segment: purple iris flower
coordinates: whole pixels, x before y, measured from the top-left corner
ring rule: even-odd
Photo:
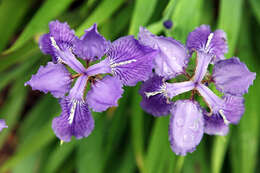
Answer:
[[[186,61],[188,58],[184,52],[186,48],[183,45],[174,47],[170,46],[178,41],[173,41],[162,44],[161,40],[170,38],[154,36],[145,29],[141,28],[139,35],[141,44],[152,46],[151,47],[158,50],[163,56],[157,56],[155,60],[155,74],[148,80],[143,83],[140,90],[143,99],[140,106],[149,113],[155,116],[163,116],[171,113],[169,129],[169,138],[172,150],[179,155],[186,155],[187,152],[193,152],[201,140],[204,133],[211,135],[227,135],[230,124],[237,124],[245,111],[244,104],[243,94],[247,93],[249,86],[253,84],[256,74],[249,71],[245,64],[235,57],[226,60],[223,54],[227,52],[226,34],[222,30],[217,30],[212,33],[209,26],[202,25],[189,34],[186,45],[190,55],[195,51],[197,60],[196,67],[192,75],[186,69]],[[172,98],[185,92],[191,92],[191,99],[179,100],[175,102],[171,101]],[[185,75],[187,80],[173,83],[167,81],[170,77],[174,77],[180,74]],[[195,100],[194,94],[201,96],[206,103],[207,107],[202,107],[199,102]],[[214,84],[217,90],[222,93],[222,97],[216,94],[208,87]],[[156,70],[158,61],[162,63],[167,61],[171,61],[165,64],[167,65],[161,67],[160,71]],[[168,64],[172,64],[183,68],[169,68]],[[210,64],[214,65],[213,69],[211,74],[208,68]],[[165,56],[168,52],[174,52],[175,56],[172,54],[168,54],[170,56]],[[168,71],[168,73],[159,73],[163,71]],[[183,69],[181,70],[176,73],[176,69]],[[175,74],[169,76],[168,74]]]
[[[0,133],[3,129],[4,128],[8,128],[8,127],[5,122],[5,120],[1,119],[0,120]]]
[[[94,127],[94,120],[91,114],[90,108],[97,112],[101,112],[113,106],[117,106],[117,102],[123,93],[123,85],[133,86],[139,81],[143,81],[148,79],[153,67],[153,59],[156,55],[157,51],[149,47],[142,45],[132,36],[123,37],[111,43],[98,33],[96,24],[86,30],[84,35],[80,38],[76,37],[67,23],[61,23],[57,20],[49,23],[50,32],[42,36],[39,41],[40,48],[44,54],[48,54],[52,56],[52,62],[50,62],[44,67],[40,67],[39,71],[24,85],[30,85],[33,90],[39,90],[46,93],[50,92],[54,97],[58,98],[62,109],[61,115],[53,119],[52,127],[57,137],[61,140],[66,142],[70,141],[73,135],[78,139],[88,136],[92,131]],[[87,63],[85,66],[76,58],[80,58]],[[69,72],[68,68],[72,69],[73,75]],[[95,63],[98,59],[100,62]]]

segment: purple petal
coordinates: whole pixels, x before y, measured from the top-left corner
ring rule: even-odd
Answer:
[[[204,114],[204,123],[205,121],[204,131],[206,134],[213,135],[219,135],[224,136],[228,133],[229,129],[228,125],[225,124],[222,117],[218,114],[214,114],[210,116],[209,116],[206,114]]]
[[[84,100],[84,98],[83,97],[87,82],[88,76],[84,75],[82,76],[80,76],[77,80],[73,87],[70,91],[69,96],[71,99],[75,99],[79,101]]]
[[[173,98],[175,96],[183,93],[186,92],[193,90],[195,87],[195,85],[193,81],[184,81],[186,82],[172,83],[166,83],[166,93],[168,94],[166,94],[169,98]]]
[[[89,76],[94,76],[100,74],[112,73],[112,70],[110,66],[110,60],[107,58],[103,60],[98,63],[92,65],[88,68],[87,68],[85,73]]]
[[[146,81],[142,84],[139,92],[142,97],[141,106],[145,111],[153,115],[154,116],[162,116],[167,115],[171,112],[170,111],[172,104],[165,96],[165,94],[161,91],[164,85],[163,78],[158,76],[153,76],[153,77]],[[147,96],[147,93],[155,93],[155,95]]]
[[[121,98],[123,91],[121,82],[117,79],[113,77],[109,76],[105,76],[102,80],[97,80],[93,85],[92,83],[91,89],[88,93],[86,98],[88,104],[94,111],[99,112],[105,111],[108,108],[114,106],[118,106],[118,99]]]
[[[249,71],[245,64],[241,62],[238,58],[229,58],[231,59],[222,60],[217,62],[214,67],[213,72],[213,79],[215,83],[218,90],[225,93],[236,95],[242,95],[248,92],[248,90],[249,86],[253,84],[253,80],[255,79],[257,73],[253,73]]]
[[[244,112],[244,101],[243,97],[238,96],[226,95],[221,99],[216,95],[207,87],[203,85],[199,84],[197,87],[197,91],[198,90],[200,94],[207,103],[207,104],[210,108],[213,114],[217,114],[221,116],[225,124],[234,123],[232,124],[237,124],[242,116]]]
[[[139,81],[144,81],[148,79],[150,74],[151,74],[153,65],[153,59],[157,53],[156,51],[150,48],[143,46],[136,40],[135,40],[133,36],[127,36],[119,39],[113,42],[110,48],[107,53],[107,57],[110,61],[110,65],[112,73],[116,78],[120,79],[123,84],[126,85],[133,86]]]
[[[66,142],[70,141],[71,137],[72,136],[74,136],[78,139],[85,137],[87,137],[92,131],[94,127],[94,121],[91,115],[91,113],[86,102],[84,101],[83,97],[86,84],[87,80],[87,76],[80,76],[71,90],[68,96],[60,100],[60,104],[62,108],[62,112],[60,116],[53,119],[52,127],[57,137]]]
[[[244,113],[245,109],[244,105],[244,101],[243,97],[238,96],[226,95],[223,98],[225,102],[224,106],[223,107],[223,113],[226,117],[226,118],[230,123],[237,124],[240,120],[242,116]]]
[[[197,54],[197,63],[195,73],[192,80],[196,83],[196,82],[198,83],[202,81],[204,77],[207,72],[208,66],[212,58],[210,54],[207,54],[203,52],[198,51]]]
[[[183,72],[187,65],[189,60],[186,49],[182,44],[175,40],[171,38],[167,38],[162,36],[159,37],[152,34],[146,29],[145,29],[141,27],[139,32],[138,37],[140,41],[143,45],[148,46],[154,49],[159,51],[159,52],[155,59],[155,71],[159,76],[163,76],[168,79],[174,77],[179,74]]]
[[[224,59],[224,54],[227,53],[228,49],[226,40],[226,35],[224,31],[220,30],[216,30],[215,32],[211,33],[211,30],[209,26],[207,25],[201,25],[201,26],[197,28],[188,35],[188,38],[186,43],[187,47],[191,53],[195,50],[199,51],[203,51],[205,53],[209,53],[215,55],[215,59],[213,59],[213,62],[216,62],[221,59]]]
[[[1,119],[0,120],[0,133],[3,129],[4,128],[8,128],[8,127],[5,122],[5,120]]]
[[[50,39],[52,36],[61,50],[65,50],[69,48],[72,48],[73,44],[73,42],[76,38],[74,30],[71,30],[69,26],[66,22],[64,23],[62,23],[57,20],[49,23],[50,35]]]
[[[84,35],[79,39],[77,39],[74,43],[74,53],[78,56],[85,60],[87,60],[94,61],[99,59],[104,55],[107,50],[110,43],[101,35],[98,33],[96,24],[93,25],[93,26],[86,30]]]
[[[62,50],[56,50],[56,54],[58,55],[58,61],[59,59],[62,63],[66,64],[76,72],[78,73],[82,73],[82,74],[86,72],[86,69],[85,68],[77,58],[76,60],[76,58],[72,52],[68,49],[69,50],[60,51]]]
[[[44,54],[48,54],[52,56],[52,59],[54,63],[57,63],[58,58],[52,45],[50,38],[50,34],[48,33],[49,34],[44,34],[40,37],[39,42],[39,46],[41,50]]]
[[[65,65],[59,64],[55,64],[51,62],[49,62],[45,67],[41,66],[38,71],[36,75],[32,75],[32,77],[29,81],[24,84],[26,85],[24,86],[29,85],[31,86],[33,90],[39,90],[44,92],[45,93],[50,92],[54,97],[58,98],[62,97],[69,91],[71,84],[72,80],[71,79],[70,74],[64,66]]]
[[[198,103],[190,100],[180,100],[175,103],[175,104],[171,112],[172,115],[170,120],[169,131],[169,138],[172,150],[178,155],[186,155],[187,152],[193,152],[198,144],[199,144],[203,136],[204,130],[204,121],[202,112],[200,108],[199,107]]]
[[[91,113],[86,103],[84,102],[76,102],[67,98],[65,99],[61,99],[60,104],[62,108],[62,112],[60,116],[53,119],[52,126],[53,129],[56,135],[59,139],[63,141],[68,142],[71,140],[71,136],[75,136],[78,139],[89,136],[89,135],[92,131],[94,127],[94,121],[91,115]],[[71,119],[72,112],[74,115],[73,119]]]

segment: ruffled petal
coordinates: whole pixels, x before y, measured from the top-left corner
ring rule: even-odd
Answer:
[[[205,53],[213,54],[215,58],[211,60],[214,62],[218,62],[217,61],[225,58],[224,55],[228,51],[227,40],[225,32],[221,30],[216,30],[216,31],[212,33],[209,25],[202,25],[201,26],[197,28],[193,31],[189,33],[186,45],[190,52],[191,53],[195,50],[199,51],[203,51]]]
[[[58,58],[52,45],[50,38],[50,34],[49,33],[47,34],[43,34],[39,39],[39,47],[44,54],[47,54],[52,56],[52,59],[54,63],[57,63]]]
[[[222,97],[224,98],[223,99],[225,104],[224,103],[222,110],[223,108],[223,113],[226,117],[226,118],[230,123],[237,124],[240,120],[242,116],[244,113],[245,109],[244,102],[244,98],[239,96],[226,95]]]
[[[151,74],[153,66],[153,59],[157,53],[158,52],[154,50],[145,46],[143,46],[132,36],[127,36],[119,39],[113,42],[110,48],[107,53],[107,58],[109,59],[110,63],[110,67],[113,75],[117,78],[125,85],[134,86],[139,81],[144,81],[148,79],[150,74]]]
[[[69,48],[72,48],[73,44],[73,43],[76,38],[74,30],[71,30],[69,25],[65,22],[66,23],[62,23],[57,20],[49,23],[50,34],[50,38],[54,38],[54,39],[61,50],[65,50]]]
[[[44,92],[45,93],[50,92],[54,97],[58,98],[62,97],[69,91],[71,84],[72,80],[70,76],[70,74],[64,66],[65,65],[59,64],[55,64],[51,62],[49,62],[45,67],[41,66],[38,71],[36,75],[32,75],[32,77],[29,81],[24,84],[26,85],[24,86],[29,85],[31,86],[33,90],[39,90]]]
[[[121,98],[123,91],[121,82],[117,79],[113,77],[109,76],[106,76],[101,80],[94,81],[96,82],[92,84],[91,89],[88,93],[86,99],[88,104],[94,111],[99,112],[105,111],[108,108],[113,106],[117,106],[119,98]]]
[[[87,104],[83,98],[85,88],[87,80],[87,76],[80,76],[71,90],[68,96],[65,97],[60,100],[60,104],[62,108],[62,112],[60,116],[55,118],[54,119],[52,123],[52,127],[57,137],[63,141],[68,142],[70,141],[72,135],[73,136],[74,136],[78,139],[85,137],[87,137],[92,131],[94,127],[94,122]]]
[[[241,62],[238,58],[229,58],[231,59],[222,60],[216,63],[213,70],[213,79],[218,90],[225,93],[236,95],[242,95],[248,92],[248,89],[250,85],[252,85],[254,80],[256,76],[256,73],[253,73],[249,71],[245,64]]]
[[[0,120],[0,133],[3,129],[4,128],[8,128],[8,127],[5,122],[5,120],[1,119]]]
[[[206,134],[213,135],[219,135],[224,136],[228,133],[229,129],[228,125],[225,124],[223,118],[218,114],[213,114],[210,116],[209,116],[206,114],[208,113],[204,114],[204,120],[205,124],[204,131]]]
[[[202,112],[200,108],[199,107],[198,103],[190,100],[180,100],[175,103],[175,104],[171,112],[172,115],[170,120],[169,131],[169,138],[172,150],[178,155],[186,155],[188,151],[189,152],[193,152],[198,144],[199,144],[203,136],[204,130],[204,121]]]
[[[94,61],[99,59],[104,55],[108,48],[110,43],[101,35],[99,33],[97,29],[97,25],[95,24],[86,30],[84,35],[79,39],[76,39],[75,43],[74,41],[74,46],[73,51],[77,56],[85,60],[87,60]]]
[[[139,40],[143,45],[148,46],[154,49],[159,51],[159,52],[155,59],[155,72],[160,76],[162,76],[168,79],[174,77],[179,74],[183,73],[188,63],[189,59],[186,48],[182,44],[175,40],[171,38],[167,38],[162,36],[159,37],[154,35],[151,33],[146,29],[141,27],[138,36]]]
[[[53,129],[56,135],[59,139],[63,141],[68,142],[70,141],[72,136],[74,136],[78,139],[89,136],[89,135],[92,131],[94,127],[94,120],[89,109],[88,108],[87,104],[84,102],[76,102],[67,98],[65,99],[61,99],[60,104],[62,108],[62,112],[60,116],[53,119],[52,126]],[[71,118],[72,113],[74,117],[73,120]]]
[[[172,106],[172,102],[168,101],[167,97],[165,96],[164,89],[165,85],[163,81],[163,78],[158,76],[154,76],[142,84],[139,92],[142,97],[142,100],[140,104],[143,109],[154,116],[164,116],[169,114]]]
[[[199,84],[197,87],[197,91],[198,90],[200,94],[207,103],[211,110],[211,113],[220,115],[226,125],[230,123],[235,124],[237,124],[242,116],[244,112],[244,100],[242,96],[238,96],[230,95],[228,94],[224,95],[222,99],[220,98],[216,95],[207,87],[203,85]]]

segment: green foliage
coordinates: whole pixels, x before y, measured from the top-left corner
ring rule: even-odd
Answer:
[[[200,0],[87,0],[80,1],[66,0],[45,0],[41,1],[25,0],[0,0],[0,95],[0,118],[5,118],[9,128],[0,132],[0,172],[26,173],[31,172],[47,173],[62,172],[121,173],[160,173],[201,172],[205,173],[236,172],[243,172],[250,173],[259,172],[259,122],[260,82],[258,77],[245,96],[246,111],[239,124],[231,126],[229,135],[225,137],[204,136],[202,141],[195,152],[184,157],[176,156],[171,150],[168,139],[168,132],[169,116],[157,118],[150,116],[141,109],[140,105],[141,97],[138,93],[140,84],[133,88],[125,88],[125,92],[119,103],[119,107],[110,109],[106,112],[100,113],[93,113],[95,120],[95,129],[89,137],[81,140],[77,140],[73,138],[72,142],[61,145],[59,140],[55,136],[51,127],[52,118],[59,115],[61,111],[57,100],[49,94],[43,96],[40,92],[32,91],[30,87],[24,87],[24,83],[36,72],[40,65],[45,65],[50,57],[43,55],[39,50],[37,41],[40,35],[48,31],[48,23],[52,20],[58,19],[62,21],[66,21],[74,27],[77,35],[82,35],[86,29],[95,23],[99,25],[99,32],[108,39],[115,40],[121,36],[130,34],[137,36],[140,26],[145,26],[153,33],[173,37],[185,44],[188,33],[201,24],[210,24],[213,29],[222,28],[227,34],[228,39],[229,51],[226,57],[238,56],[253,71],[259,73],[260,41],[260,0],[222,0],[218,1]],[[170,18],[173,22],[173,27],[170,31],[163,27],[163,22]]]

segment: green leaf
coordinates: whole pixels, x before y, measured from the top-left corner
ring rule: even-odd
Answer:
[[[32,68],[33,64],[34,64],[39,60],[39,56],[37,56],[29,61],[25,62],[14,69],[10,70],[9,71],[0,73],[0,91],[5,87],[11,82],[18,78],[21,74],[27,74],[25,73],[30,72],[32,71],[28,69],[31,68]]]
[[[0,115],[6,120],[6,123],[8,126],[9,127],[5,129],[1,132],[0,137],[0,149],[3,144],[6,138],[13,129],[18,121],[25,102],[24,102],[27,93],[25,88],[23,86],[23,78],[14,83],[14,84],[11,89],[10,93],[2,108],[1,109]]]
[[[124,2],[124,0],[103,0],[91,14],[80,26],[76,31],[77,36],[78,35],[82,35],[84,33],[84,29],[85,30],[95,23],[97,23],[100,25],[112,15]]]
[[[77,156],[76,160],[77,168],[77,172],[82,173],[89,172],[102,173],[105,166],[104,149],[104,143],[103,143],[105,131],[107,130],[105,127],[105,116],[97,113],[94,113],[95,117],[99,116],[98,117],[95,122],[95,127],[91,135],[86,138],[81,139],[77,147]]]
[[[227,37],[229,49],[228,54],[225,56],[228,57],[228,58],[234,55],[235,48],[237,43],[238,36],[241,23],[242,11],[243,0],[231,0],[225,1],[227,0],[221,0],[220,7],[218,23],[218,27],[219,29],[223,29],[227,34]]]
[[[38,46],[34,41],[30,41],[22,47],[16,51],[9,53],[5,52],[5,53],[0,55],[0,72],[1,72],[7,69],[13,65],[17,63],[20,63],[25,61],[29,58],[37,57],[41,55],[40,51],[39,50]]]
[[[230,135],[230,131],[229,134],[226,136],[225,137],[221,136],[215,136],[214,139],[212,147],[211,161],[211,165],[212,173],[220,173],[221,171],[222,166],[224,161],[224,156],[225,158],[226,151],[228,147]]]
[[[233,168],[238,171],[244,172],[251,173],[255,172],[256,168],[257,159],[257,155],[259,148],[259,121],[260,119],[258,113],[260,109],[254,105],[260,101],[260,96],[258,91],[260,86],[260,81],[257,77],[253,84],[249,89],[249,93],[245,95],[245,112],[239,124],[238,123],[237,131],[234,138],[232,138],[233,145],[232,146],[232,157]],[[241,33],[245,33],[239,37],[238,48],[238,54],[242,62],[246,64],[251,71],[256,71],[259,75],[259,64],[256,60],[257,56],[254,53],[252,43],[252,35],[250,25],[250,16],[246,13],[243,17],[243,23],[241,29]]]
[[[45,171],[43,172],[53,173],[57,172],[58,168],[61,167],[64,162],[70,155],[74,149],[77,141],[73,140],[71,142],[62,144],[62,145],[57,144],[54,150],[50,155],[47,163],[46,164]]]
[[[136,1],[132,18],[130,26],[129,33],[130,35],[134,35],[139,31],[139,27],[147,25],[149,20],[154,12],[157,1],[158,0],[136,0]]]
[[[172,16],[172,20],[174,24],[173,32],[170,34],[175,37],[174,38],[183,42],[185,41],[187,37],[189,32],[190,32],[196,27],[200,24],[200,20],[202,12],[201,13],[202,9],[203,0],[183,0],[177,2],[175,9]]]
[[[18,163],[28,156],[35,153],[35,152],[39,151],[44,147],[48,145],[55,137],[55,136],[52,130],[51,129],[51,121],[49,121],[49,122],[39,129],[36,134],[32,136],[24,142],[24,144],[19,147],[16,153],[5,162],[0,168],[0,172],[5,172],[9,169],[13,167]]]
[[[175,160],[176,156],[173,153],[170,148],[170,144],[168,140],[168,128],[169,120],[168,116],[166,117],[161,117],[156,119],[153,128],[149,142],[149,144],[147,152],[145,159],[145,165],[148,173],[155,173],[159,172],[158,166],[159,167],[164,168],[165,164],[170,157],[174,158]],[[175,163],[171,163],[169,164],[173,164]]]
[[[1,35],[0,44],[0,52],[5,48],[8,42],[13,35],[16,31],[19,26],[23,23],[23,20],[22,20],[28,11],[28,10],[32,4],[33,0],[22,0],[24,1],[18,0],[4,0],[0,1],[0,12],[1,10],[0,17],[0,31]]]
[[[260,24],[260,1],[258,0],[249,0],[250,4],[257,19],[259,24]]]
[[[69,6],[73,1],[74,0],[54,0],[56,1],[50,0],[45,0],[44,3],[36,13],[33,17],[29,23],[23,31],[21,35],[15,43],[9,50],[9,51],[13,51],[19,48],[29,40],[32,39],[33,36],[40,33],[41,32],[45,32],[47,28],[49,22],[54,19],[67,9]]]
[[[141,173],[142,172],[146,172],[144,162],[144,155],[143,157],[144,151],[144,132],[143,134],[144,129],[143,127],[144,121],[143,112],[139,104],[141,101],[141,97],[139,94],[139,89],[140,88],[136,87],[133,89],[134,93],[132,98],[131,111],[131,120],[130,118],[131,124],[131,137],[134,151],[137,165]]]

